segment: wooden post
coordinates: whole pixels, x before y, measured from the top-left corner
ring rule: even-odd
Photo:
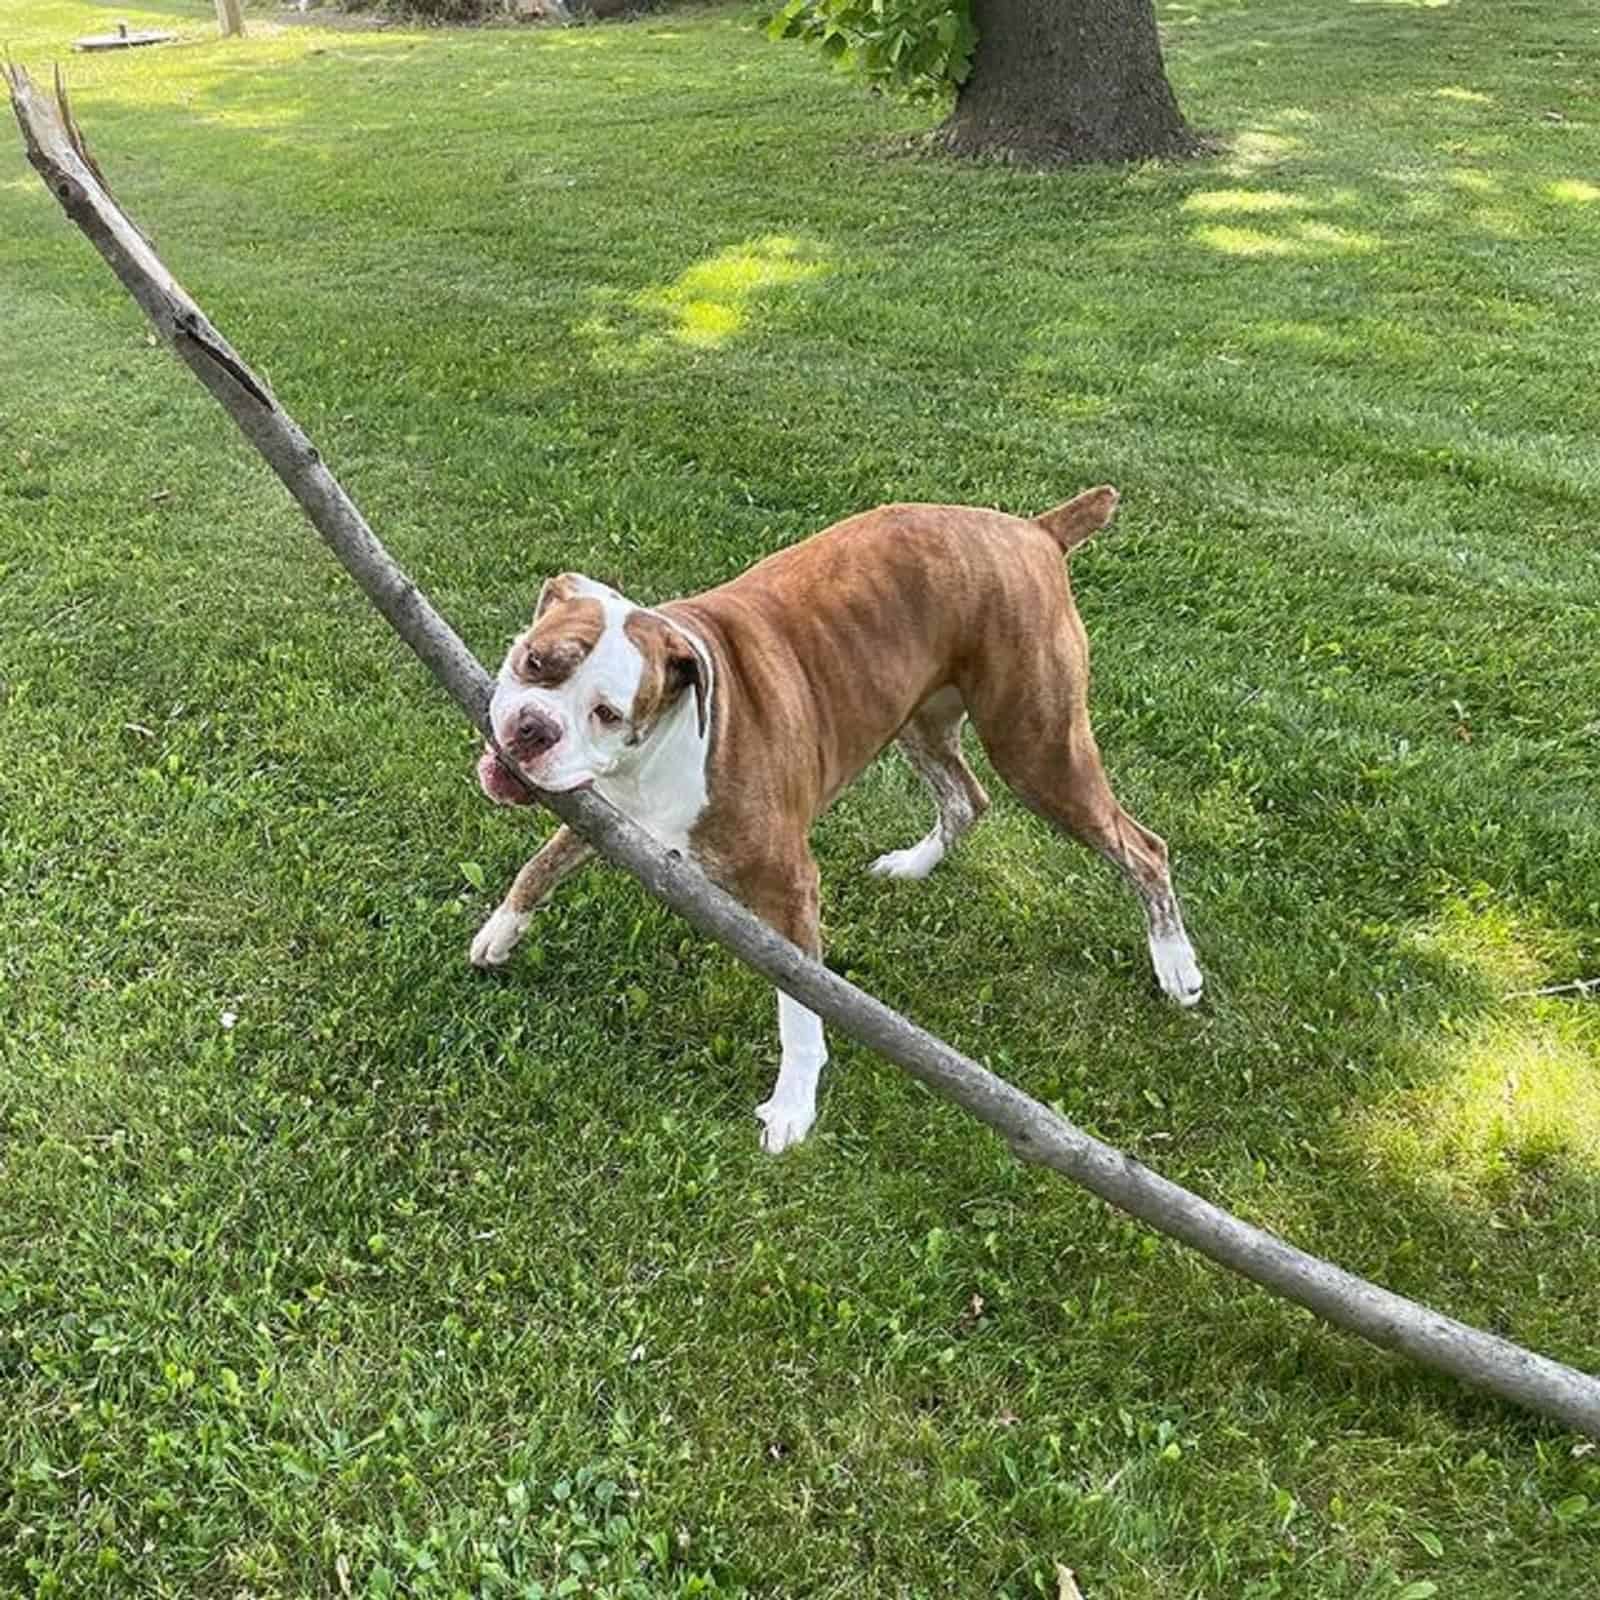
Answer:
[[[544,794],[501,753],[500,758],[530,791],[608,859],[635,874],[649,891],[836,1028],[876,1051],[998,1133],[1018,1158],[1062,1173],[1111,1203],[1272,1291],[1377,1344],[1600,1438],[1600,1380],[1433,1311],[1308,1254],[1203,1200],[1085,1132],[804,954],[674,853],[662,851],[644,832],[590,791]],[[74,125],[58,73],[56,107],[40,96],[21,68],[7,68],[12,102],[34,165],[71,220],[86,234],[155,326],[271,465],[326,543],[383,615],[487,737],[490,678],[469,650],[388,554],[300,428],[188,296],[105,189]]]
[[[220,36],[225,37],[244,34],[246,30],[242,10],[242,0],[215,0],[215,4]]]

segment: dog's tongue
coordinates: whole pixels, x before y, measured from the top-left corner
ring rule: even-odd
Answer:
[[[494,749],[486,744],[477,767],[480,785],[487,796],[499,803],[511,805],[524,805],[533,803],[528,790],[502,766]]]

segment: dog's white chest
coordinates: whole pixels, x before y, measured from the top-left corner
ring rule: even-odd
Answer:
[[[661,739],[649,758],[627,774],[612,774],[596,780],[595,791],[654,838],[665,849],[689,855],[689,835],[708,805],[705,745],[693,733],[693,707],[689,707],[686,727],[681,714],[674,719],[677,725]]]

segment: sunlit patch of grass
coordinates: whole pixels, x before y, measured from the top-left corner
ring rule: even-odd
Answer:
[[[1228,156],[1218,167],[1231,178],[1252,178],[1306,154],[1306,141],[1289,133],[1273,133],[1265,128],[1246,128],[1230,138]]]
[[[1493,1199],[1501,1182],[1531,1168],[1561,1161],[1600,1173],[1600,1021],[1577,1006],[1546,1001],[1472,1027],[1464,1038],[1444,1038],[1421,1047],[1433,1082],[1373,1108],[1359,1119],[1368,1147],[1410,1171],[1430,1173],[1447,1184]]]
[[[1258,230],[1224,225],[1214,225],[1191,230],[1190,237],[1225,254],[1246,257],[1288,257],[1302,253],[1300,246],[1293,240],[1263,233]]]
[[[686,344],[710,347],[720,344],[743,325],[743,313],[738,307],[725,301],[698,299],[688,299],[676,308],[678,323],[676,337]]]
[[[1579,179],[1564,179],[1547,184],[1543,192],[1553,199],[1570,204],[1584,205],[1600,200],[1600,186]]]
[[[1114,401],[1107,395],[1067,391],[1042,394],[1035,403],[1042,414],[1068,423],[1081,423],[1098,421],[1108,416],[1114,410]]]
[[[1574,937],[1506,904],[1485,886],[1449,899],[1434,917],[1407,935],[1415,951],[1469,977],[1486,998],[1473,1011],[1444,1021],[1437,1033],[1415,1039],[1412,1052],[1420,1066],[1416,1084],[1370,1107],[1356,1119],[1360,1141],[1400,1169],[1430,1178],[1461,1194],[1493,1201],[1503,1180],[1519,1171],[1558,1159],[1600,1171],[1600,1008],[1538,997],[1531,992],[1549,982],[1552,972],[1568,970],[1579,949]]]
[[[1277,212],[1304,208],[1307,203],[1305,197],[1280,191],[1227,189],[1202,191],[1189,195],[1183,202],[1183,210],[1205,213],[1254,213]]]
[[[120,76],[133,69],[135,61],[150,62],[156,57],[168,57],[190,41],[205,37],[216,38],[215,13],[211,11],[209,32],[205,31],[204,14],[195,6],[190,16],[175,15],[171,6],[118,5],[108,18],[108,8],[83,0],[76,4],[20,5],[14,0],[4,8],[4,37],[6,48],[26,64],[35,53],[55,57],[70,63],[73,81],[89,81],[100,75]],[[131,32],[155,32],[176,35],[173,40],[129,50],[78,52],[72,48],[76,38],[109,33],[124,21]]]
[[[1259,230],[1228,225],[1211,225],[1191,230],[1190,238],[1226,254],[1247,257],[1296,257],[1324,253],[1349,255],[1370,253],[1380,248],[1381,242],[1376,236],[1318,222],[1296,223],[1287,235],[1271,235]]]
[[[1600,1008],[1538,998],[1532,992],[1571,967],[1582,949],[1574,934],[1508,902],[1484,884],[1447,898],[1434,916],[1410,930],[1405,941],[1418,954],[1466,977],[1480,998],[1410,1043],[1413,1084],[1366,1109],[1355,1120],[1358,1142],[1400,1171],[1430,1181],[1462,1200],[1495,1204],[1507,1181],[1532,1168],[1559,1161],[1600,1171]]]
[[[560,51],[603,51],[626,41],[617,28],[595,27],[579,27],[575,28],[562,28],[551,33],[547,39],[541,41],[543,47]],[[665,30],[661,30],[656,37],[672,37]]]
[[[1434,98],[1479,105],[1491,105],[1495,103],[1494,96],[1458,85],[1439,87],[1432,92]]]
[[[1498,194],[1503,186],[1493,175],[1476,168],[1457,167],[1449,170],[1445,175],[1447,182],[1455,188],[1471,193],[1482,194]]]
[[[1294,224],[1292,230],[1295,237],[1307,246],[1324,249],[1342,254],[1368,254],[1381,248],[1381,240],[1375,235],[1322,222],[1309,221]]]
[[[788,235],[771,235],[746,245],[732,247],[687,268],[672,284],[643,291],[635,301],[641,309],[664,313],[674,321],[673,336],[682,343],[703,347],[717,346],[745,325],[752,300],[763,292],[813,279],[826,269],[815,244]]]
[[[1221,165],[1221,170],[1234,177],[1247,177],[1259,171],[1278,165],[1304,151],[1305,141],[1297,137],[1258,128],[1246,128],[1232,137],[1228,157]]]
[[[593,360],[610,372],[640,372],[680,347],[708,351],[717,349],[747,329],[758,300],[772,291],[808,282],[828,269],[822,250],[813,242],[786,235],[774,235],[723,251],[686,269],[669,284],[651,287],[625,298],[609,290],[596,294],[603,307],[574,323],[574,333],[588,346]],[[638,332],[641,317],[648,325]]]
[[[1472,894],[1452,896],[1432,919],[1416,927],[1407,938],[1416,950],[1471,973],[1478,982],[1499,993],[1536,987],[1546,981],[1554,963],[1570,950],[1570,943],[1506,905],[1485,889]]]

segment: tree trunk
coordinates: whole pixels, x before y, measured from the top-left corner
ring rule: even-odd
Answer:
[[[970,0],[978,36],[972,71],[939,135],[944,147],[961,155],[996,155],[1036,163],[1113,162],[1193,155],[1203,144],[1185,121],[1165,75],[1152,0]]]

